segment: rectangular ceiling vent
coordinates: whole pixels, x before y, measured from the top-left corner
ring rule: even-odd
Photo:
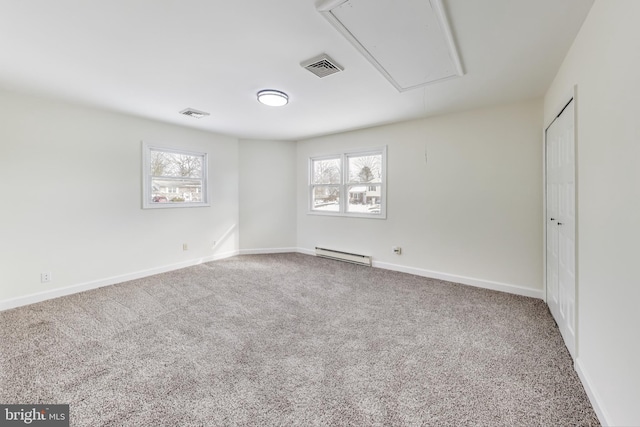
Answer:
[[[340,72],[344,70],[344,68],[326,54],[323,54],[316,57],[310,59],[301,63],[301,66],[317,76],[321,78]]]
[[[206,112],[200,111],[192,108],[188,108],[178,112],[181,114],[199,119],[209,115],[211,114]]]

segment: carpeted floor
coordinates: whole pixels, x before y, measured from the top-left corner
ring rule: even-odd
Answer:
[[[278,254],[235,257],[28,306],[0,313],[0,403],[70,403],[71,426],[225,426],[230,425],[293,426],[591,426],[599,424],[572,366],[572,362],[547,308],[542,301],[384,270],[369,268],[298,254]]]

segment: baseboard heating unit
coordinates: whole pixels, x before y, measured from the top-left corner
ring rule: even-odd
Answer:
[[[315,250],[316,256],[342,261],[348,262],[361,265],[371,266],[372,264],[371,256],[350,253],[344,252],[323,248],[316,247]]]

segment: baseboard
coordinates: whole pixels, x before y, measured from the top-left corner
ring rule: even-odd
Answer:
[[[463,276],[434,271],[418,268],[377,261],[373,260],[373,267],[381,268],[431,278],[453,282],[472,286],[482,288],[504,292],[513,294],[541,299],[543,298],[543,294],[542,290],[527,288],[515,285]]]
[[[372,267],[407,273],[419,276],[442,280],[488,289],[540,299],[543,299],[543,291],[519,286],[515,285],[468,277],[434,271],[373,260]],[[297,248],[298,253],[310,255],[315,255],[315,251],[303,248]]]
[[[240,255],[267,254],[280,253],[287,253],[298,252],[298,248],[292,247],[288,247],[284,248],[268,248],[246,249],[241,249],[239,252]]]
[[[0,311],[7,310],[48,300],[89,290],[155,275],[196,265],[238,255],[238,251],[229,251],[231,252],[222,253],[205,257],[153,268],[111,277],[69,286],[8,299],[0,301]]]
[[[237,255],[281,253],[295,252],[308,255],[315,255],[315,251],[304,248],[288,247],[286,248],[269,248],[247,249],[238,250],[187,261],[98,280],[14,298],[0,301],[0,311],[6,310],[72,294],[158,274]],[[413,274],[419,276],[454,282],[477,287],[494,290],[541,299],[543,298],[543,291],[513,285],[433,271],[378,261],[373,261],[373,267]]]
[[[315,256],[315,250],[302,248],[296,248],[296,250],[297,252],[302,254],[311,255]]]
[[[575,359],[574,367],[581,381],[592,406],[602,426],[612,426],[613,424],[609,415],[602,405],[600,397],[596,390],[593,386],[589,376],[586,372],[579,357]]]

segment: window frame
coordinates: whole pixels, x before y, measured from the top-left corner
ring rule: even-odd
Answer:
[[[314,156],[309,157],[308,162],[308,184],[307,195],[308,199],[307,210],[307,214],[312,215],[346,217],[376,219],[386,219],[387,184],[386,180],[387,174],[387,146],[345,151],[328,155]],[[379,183],[358,183],[349,181],[349,172],[348,161],[350,157],[370,156],[371,155],[381,155],[381,179]],[[380,186],[380,213],[348,212],[348,196],[348,188],[356,185],[365,186],[367,189],[370,186]],[[313,182],[314,174],[314,161],[327,160],[332,159],[340,159],[340,184],[317,184]],[[336,212],[318,210],[313,208],[314,201],[313,192],[316,187],[325,187],[327,186],[334,186],[339,188],[339,198],[338,211]]]
[[[143,142],[142,147],[142,209],[149,209],[185,208],[202,207],[210,207],[210,202],[208,180],[208,153],[185,150],[180,148],[170,147]],[[168,153],[199,157],[201,158],[202,169],[201,178],[185,178],[192,180],[201,180],[201,187],[202,201],[166,202],[162,203],[158,202],[152,202],[153,193],[152,184],[154,176],[151,175],[151,151],[159,151]]]

